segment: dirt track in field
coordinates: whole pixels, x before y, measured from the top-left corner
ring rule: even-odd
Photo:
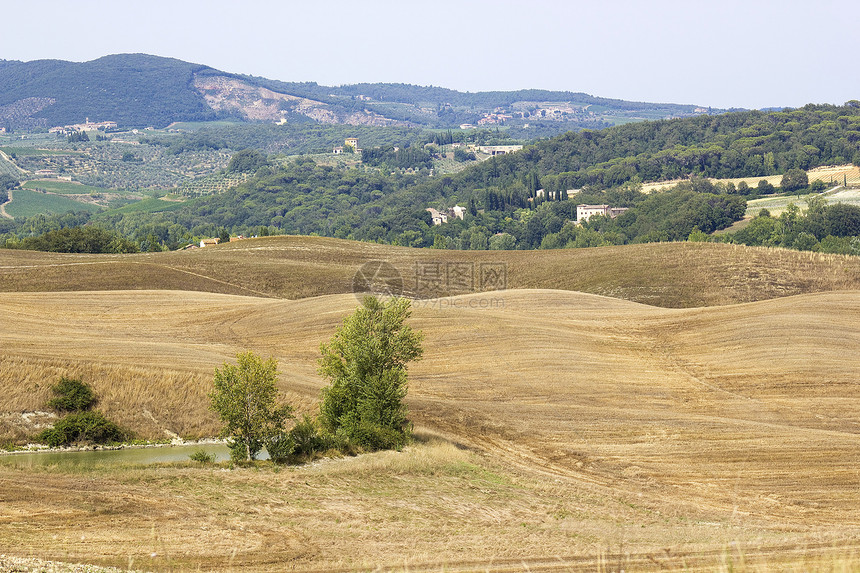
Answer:
[[[682,516],[694,523],[741,524],[746,538],[761,539],[764,553],[810,538],[846,545],[860,533],[860,385],[860,360],[860,293],[853,291],[806,295],[732,306],[681,310],[661,309],[621,300],[564,291],[519,290],[416,303],[412,324],[426,333],[426,359],[412,367],[409,403],[415,424],[484,453],[511,471],[590,498],[619,500],[653,516]],[[357,303],[353,295],[336,295],[293,301],[170,291],[25,293],[3,295],[0,310],[4,320],[0,356],[21,371],[31,366],[34,378],[25,382],[0,370],[0,387],[14,408],[35,409],[47,390],[32,390],[38,372],[111,371],[111,381],[93,380],[106,412],[142,432],[152,429],[139,413],[142,403],[168,430],[183,435],[216,427],[205,404],[212,370],[244,348],[279,358],[283,388],[295,402],[311,408],[323,383],[314,372],[318,346]],[[716,552],[721,534],[696,525],[695,537]],[[654,556],[655,541],[650,534],[629,550]],[[581,501],[580,512],[608,511],[604,505]],[[535,557],[534,570],[556,567]],[[683,529],[667,530],[666,542]]]

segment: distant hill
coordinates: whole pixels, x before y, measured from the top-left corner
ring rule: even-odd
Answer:
[[[693,105],[639,103],[595,97],[581,93],[535,90],[465,93],[443,88],[396,84],[360,84],[336,87],[322,86],[312,82],[286,82],[222,72],[208,66],[143,54],[120,54],[82,63],[54,60],[24,62],[0,60],[0,128],[29,129],[76,124],[85,120],[117,122],[120,127],[164,127],[176,121],[206,121],[221,118],[268,122],[313,121],[327,124],[424,126],[438,128],[457,128],[462,124],[490,127],[505,126],[532,131],[535,136],[557,133],[584,127],[599,128],[632,121],[699,115],[715,111]]]
[[[202,95],[192,87],[194,76],[204,71],[207,67],[172,59],[133,54],[104,57],[90,62],[78,63],[55,60],[24,62],[0,61],[0,126],[10,123],[13,128],[59,126],[83,122],[87,117],[94,121],[114,121],[123,126],[163,126],[175,121],[197,121],[215,119],[216,114],[206,103]]]

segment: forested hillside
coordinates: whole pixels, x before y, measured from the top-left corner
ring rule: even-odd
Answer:
[[[654,181],[688,178],[692,175],[717,178],[754,177],[781,174],[792,168],[808,169],[822,165],[851,163],[860,164],[860,102],[853,101],[843,106],[809,105],[797,110],[766,113],[757,111],[735,112],[719,115],[629,124],[599,131],[582,131],[539,142],[520,153],[495,158],[436,185],[450,194],[468,193],[469,189],[493,187],[517,191],[523,196],[539,188],[558,193],[590,186],[598,188],[615,188],[631,180]],[[528,175],[534,183],[528,188]]]
[[[0,61],[0,125],[10,124],[14,128],[59,126],[82,122],[88,117],[93,121],[114,121],[123,126],[164,126],[174,121],[198,121],[215,119],[215,115],[198,92],[189,87],[194,74],[204,71],[207,67],[168,58],[158,58],[138,53],[104,57],[90,62],[79,63],[54,60],[43,60],[30,62]]]

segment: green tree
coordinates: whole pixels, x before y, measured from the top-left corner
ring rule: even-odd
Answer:
[[[321,345],[320,374],[330,381],[330,385],[323,389],[320,410],[320,421],[324,429],[342,442],[352,443],[370,450],[402,447],[410,436],[404,401],[407,391],[407,363],[421,358],[423,351],[421,345],[423,335],[405,324],[411,313],[410,302],[402,298],[392,298],[385,303],[368,295],[357,310],[343,322],[329,342]]]
[[[512,250],[516,248],[516,238],[512,235],[508,233],[500,233],[490,238],[488,242],[489,250]]]
[[[269,165],[267,156],[261,152],[253,149],[246,149],[240,151],[233,155],[226,169],[227,172],[234,172],[255,173],[263,167]]]
[[[265,361],[251,351],[237,354],[237,365],[224,364],[223,368],[215,370],[213,391],[210,395],[211,407],[225,424],[221,434],[230,437],[231,457],[235,460],[252,461],[268,441],[282,434],[285,421],[292,417],[292,409],[289,405],[276,403],[278,393],[276,382],[278,374],[276,361],[272,358]]]
[[[790,192],[804,189],[809,186],[808,175],[803,169],[789,169],[783,176],[780,185],[784,192]]]

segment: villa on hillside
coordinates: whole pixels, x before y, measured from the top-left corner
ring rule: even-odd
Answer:
[[[220,242],[220,238],[211,238],[207,239],[202,239],[200,242],[200,246],[201,248],[209,246],[213,246],[219,244]]]
[[[351,137],[345,139],[345,146],[350,146],[355,153],[361,153],[362,150],[358,147],[358,138]]]
[[[610,218],[614,218],[628,210],[628,208],[612,207],[608,205],[593,205],[581,204],[577,206],[576,224],[580,224],[583,220],[587,221],[593,216],[597,215],[602,216],[606,216]]]
[[[523,149],[523,145],[496,145],[494,146],[476,146],[475,149],[480,152],[492,156],[503,155],[521,150]]]
[[[467,209],[456,204],[454,207],[448,209],[447,212],[441,212],[433,208],[429,208],[425,209],[430,213],[433,226],[434,225],[440,225],[448,222],[449,219],[458,219],[463,220]]]
[[[425,208],[431,215],[432,224],[437,226],[448,222],[448,215],[440,212],[434,208]]]

